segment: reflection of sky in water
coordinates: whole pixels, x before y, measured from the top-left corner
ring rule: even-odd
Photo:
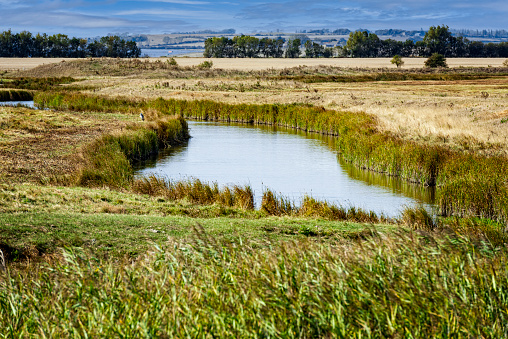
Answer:
[[[14,106],[20,105],[33,108],[37,108],[34,105],[34,101],[2,101],[4,102],[0,102],[0,106]]]
[[[255,194],[258,207],[264,188],[268,188],[298,202],[303,195],[307,194],[319,199],[347,206],[353,206],[393,216],[397,215],[404,205],[410,205],[417,201],[428,201],[425,194],[417,194],[409,192],[413,198],[406,197],[403,192],[413,185],[403,184],[398,180],[380,175],[370,177],[375,180],[367,180],[347,166],[342,167],[333,148],[333,139],[328,137],[282,130],[269,127],[254,127],[242,125],[230,125],[214,123],[189,122],[191,137],[187,145],[175,148],[158,159],[156,164],[145,164],[145,169],[139,170],[137,175],[146,175],[153,173],[177,180],[193,177],[209,182],[217,182],[221,185],[241,185],[250,184]],[[415,190],[413,186],[413,191],[421,191],[420,187]]]

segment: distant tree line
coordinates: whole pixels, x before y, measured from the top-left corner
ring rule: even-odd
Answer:
[[[0,57],[67,57],[72,58],[95,57],[111,57],[128,58],[139,57],[141,52],[134,41],[126,41],[117,36],[106,36],[91,42],[87,40],[74,37],[70,39],[67,35],[61,34],[50,35],[44,34],[38,34],[34,36],[29,32],[25,31],[18,33],[13,33],[9,30],[0,33]]]
[[[357,57],[390,57],[396,55],[407,57],[427,57],[435,53],[438,53],[447,57],[508,57],[508,42],[494,43],[489,43],[485,44],[480,41],[470,41],[463,37],[456,37],[452,35],[447,26],[433,26],[426,32],[422,41],[415,42],[409,39],[403,42],[390,39],[382,40],[375,34],[362,31],[351,32],[348,40],[343,50],[344,56]]]
[[[409,39],[405,41],[398,41],[391,39],[381,40],[376,34],[365,31],[349,32],[349,38],[345,46],[327,47],[300,37],[291,39],[287,41],[280,37],[276,39],[265,38],[261,39],[251,36],[237,36],[231,39],[226,37],[218,37],[210,38],[205,41],[204,57],[240,57],[283,57],[294,58],[299,57],[304,51],[306,57],[314,58],[323,57],[392,57],[396,55],[404,57],[428,57],[437,52],[446,57],[508,57],[508,42],[494,43],[484,43],[480,41],[470,41],[466,38],[453,36],[448,26],[429,27],[422,41],[415,42]]]

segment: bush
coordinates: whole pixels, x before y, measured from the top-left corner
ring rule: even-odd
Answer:
[[[397,55],[396,55],[392,58],[391,63],[396,65],[398,69],[399,68],[404,64],[404,61],[403,61],[401,56]]]
[[[176,59],[172,57],[172,59],[171,57],[168,61],[167,59],[167,63],[171,66],[178,66],[178,64],[176,60],[174,60]]]
[[[504,61],[503,64],[504,67],[508,67],[508,59]]]
[[[431,68],[446,67],[444,68],[448,67],[446,62],[446,58],[442,55],[438,53],[433,53],[425,62],[425,67]]]
[[[211,61],[204,61],[200,64],[196,66],[199,68],[204,69],[211,69],[213,65],[213,62]]]

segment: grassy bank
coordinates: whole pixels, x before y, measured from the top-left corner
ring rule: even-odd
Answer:
[[[251,337],[293,338],[332,337],[346,338],[355,337],[470,337],[499,338],[508,336],[508,286],[507,257],[505,250],[495,251],[487,245],[478,245],[461,237],[443,238],[422,237],[406,232],[388,237],[374,234],[372,240],[358,242],[344,241],[335,244],[300,241],[280,243],[267,242],[262,246],[240,238],[233,238],[225,243],[197,228],[192,238],[185,241],[171,239],[163,245],[155,245],[151,252],[137,259],[109,261],[69,248],[52,264],[19,272],[9,271],[0,276],[0,333],[5,336],[120,337],[200,337],[217,336],[226,338]]]
[[[132,164],[139,161],[144,160],[158,153],[160,149],[182,143],[189,138],[188,125],[182,117],[168,117],[148,123],[144,126],[136,125],[129,125],[127,131],[116,134],[105,134],[84,147],[82,152],[83,156],[82,163],[73,180],[75,184],[82,186],[91,186],[100,187],[104,186],[125,188],[131,185],[133,181],[133,173]]]
[[[227,121],[260,124],[276,125],[337,136],[337,144],[339,152],[344,159],[358,167],[399,177],[412,182],[424,185],[439,186],[438,200],[442,215],[475,216],[503,221],[508,220],[508,163],[505,157],[497,156],[488,157],[438,146],[429,146],[424,144],[403,140],[387,132],[380,132],[373,117],[364,113],[353,113],[345,111],[334,111],[308,105],[234,105],[208,101],[158,100],[132,102],[126,99],[108,99],[79,94],[46,93],[35,96],[39,105],[61,109],[133,112],[159,112],[163,114],[179,114],[189,118],[212,121]]]

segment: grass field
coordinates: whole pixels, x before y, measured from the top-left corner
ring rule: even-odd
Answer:
[[[508,336],[508,232],[506,225],[508,128],[508,73],[499,59],[448,59],[451,70],[422,70],[423,59],[407,59],[403,70],[395,70],[388,59],[214,59],[211,70],[197,67],[204,59],[177,58],[178,67],[154,60],[137,62],[112,59],[75,61],[18,59],[0,59],[3,90],[33,96],[50,109],[42,110],[0,106],[0,337],[246,337],[431,338],[466,337],[499,338]],[[189,182],[170,183],[160,178],[133,180],[131,163],[160,149],[186,140],[186,126],[174,113],[198,118],[269,122],[335,134],[344,158],[357,167],[368,168],[446,189],[443,205],[448,211],[447,217],[430,215],[422,208],[408,208],[395,220],[387,220],[356,209],[346,210],[309,199],[299,208],[266,191],[261,209],[253,209],[249,187],[215,188],[213,183]],[[138,113],[143,112],[147,120],[141,123]]]
[[[215,58],[211,59],[201,58],[196,58],[179,57],[175,58],[180,66],[196,66],[206,60],[211,60],[216,68],[240,70],[248,70],[280,69],[304,66],[317,66],[321,65],[338,67],[381,68],[389,67],[393,68],[397,67],[390,63],[391,58],[347,58],[317,59],[307,58],[289,59],[285,58],[279,59],[249,58],[244,59],[240,58]],[[55,63],[59,63],[63,61],[71,61],[76,59],[54,58],[0,58],[0,71],[25,70],[31,69],[46,64]],[[449,67],[501,67],[505,59],[501,58],[449,58],[448,63]],[[404,58],[404,63],[403,68],[420,68],[424,67],[425,58]],[[147,58],[152,62],[166,58]]]

